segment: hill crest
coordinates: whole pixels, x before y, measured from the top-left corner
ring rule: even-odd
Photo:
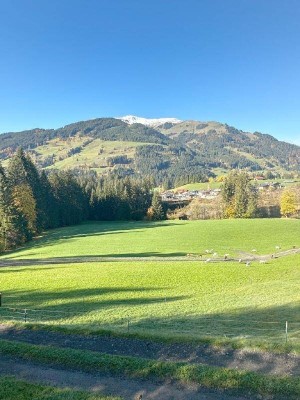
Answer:
[[[154,176],[159,183],[170,180],[171,182],[180,177],[185,181],[206,179],[211,176],[223,174],[234,168],[244,169],[251,172],[270,171],[276,175],[293,172],[300,173],[300,146],[280,141],[271,136],[257,132],[245,132],[228,125],[213,121],[204,122],[198,121],[183,121],[173,118],[146,119],[132,116],[129,122],[118,118],[100,118],[72,123],[58,129],[34,129],[16,133],[12,132],[0,135],[0,159],[5,166],[18,147],[22,146],[42,169],[74,169],[80,171],[95,171],[101,174],[112,173],[123,175]],[[137,121],[147,121],[143,124]]]

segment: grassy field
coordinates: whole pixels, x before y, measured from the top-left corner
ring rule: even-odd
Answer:
[[[300,341],[300,294],[299,290],[300,272],[300,254],[272,260],[266,264],[252,263],[250,267],[235,262],[205,263],[201,261],[172,261],[169,257],[194,252],[201,252],[207,248],[218,252],[234,254],[241,250],[250,252],[254,247],[261,254],[274,252],[277,245],[286,250],[294,246],[300,247],[300,220],[238,220],[148,223],[143,222],[127,223],[94,223],[53,231],[20,250],[1,257],[9,260],[32,259],[43,258],[43,264],[20,267],[6,267],[0,269],[0,283],[3,294],[3,306],[32,309],[28,315],[30,321],[41,321],[53,325],[62,325],[69,328],[93,331],[105,329],[126,333],[127,331],[143,335],[170,336],[183,336],[191,338],[201,338],[209,336],[240,339],[247,338],[262,342],[285,343],[285,320],[289,323],[289,343],[297,345]],[[134,260],[87,262],[83,258],[87,255],[138,257]],[[147,257],[155,255],[166,256],[166,261],[140,260],[139,256]],[[74,257],[74,263],[64,263],[63,257]],[[56,264],[50,264],[50,257],[60,257]],[[2,307],[0,315],[9,315],[9,311]]]
[[[207,250],[212,250],[220,255],[227,253],[231,255],[236,255],[241,251],[251,252],[255,248],[258,254],[272,253],[276,251],[276,246],[280,246],[282,250],[289,249],[295,246],[300,247],[300,220],[290,219],[257,219],[253,220],[221,220],[187,221],[137,222],[108,222],[92,223],[55,230],[51,231],[19,250],[1,257],[15,259],[22,258],[34,258],[96,256],[177,256],[185,255],[189,253],[203,253]]]

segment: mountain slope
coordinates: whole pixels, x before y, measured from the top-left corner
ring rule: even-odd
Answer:
[[[30,153],[39,166],[49,169],[54,168],[60,169],[95,170],[100,173],[114,172],[120,175],[128,174],[139,175],[152,175],[160,182],[167,180],[173,181],[179,177],[186,177],[190,180],[203,180],[221,170],[225,172],[233,168],[238,168],[254,171],[270,170],[277,173],[289,171],[300,171],[300,147],[295,145],[279,141],[272,136],[259,133],[244,132],[228,125],[216,122],[182,121],[175,118],[148,119],[130,116],[120,118],[101,118],[74,123],[58,129],[36,129],[15,133],[0,134],[0,157],[5,165],[12,154],[21,146]],[[135,122],[143,120],[144,124]]]
[[[244,132],[228,125],[215,122],[184,121],[177,124],[163,124],[155,129],[171,138],[192,148],[197,151],[201,152],[205,151],[208,155],[207,162],[211,161],[218,164],[229,167],[237,167],[244,168],[249,167],[252,169],[279,168],[286,170],[299,170],[300,158],[300,147],[295,145],[278,140],[271,136],[257,132],[254,133]],[[251,162],[251,167],[247,160]]]

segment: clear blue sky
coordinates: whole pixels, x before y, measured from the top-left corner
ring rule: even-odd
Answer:
[[[241,129],[273,134],[277,138],[300,143],[300,0],[0,0],[0,132],[42,127],[59,127],[68,123],[91,118],[131,114],[147,117],[177,117],[182,119],[215,120],[227,123]]]

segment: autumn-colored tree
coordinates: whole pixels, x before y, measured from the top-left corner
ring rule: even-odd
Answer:
[[[280,201],[280,207],[281,215],[286,216],[284,217],[289,217],[296,213],[296,197],[295,193],[291,190],[287,189],[283,191]]]

